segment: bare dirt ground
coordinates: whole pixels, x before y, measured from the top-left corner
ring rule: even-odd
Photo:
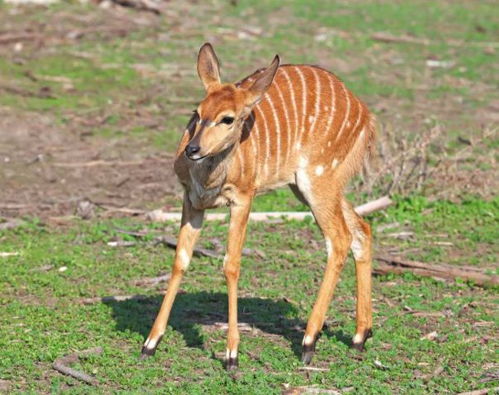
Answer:
[[[128,146],[126,141],[110,141],[105,139],[72,134],[62,128],[56,126],[50,116],[31,113],[25,114],[12,114],[10,110],[0,109],[0,156],[2,160],[1,168],[0,213],[5,216],[21,215],[54,216],[74,214],[79,202],[87,200],[107,208],[138,207],[143,208],[146,203],[161,201],[165,196],[174,194],[176,182],[172,169],[172,155],[146,154],[136,147]]]
[[[7,63],[21,64],[67,52],[98,64],[95,54],[107,51],[103,44],[121,46],[126,38],[128,47],[144,47],[143,63],[134,63],[133,70],[150,84],[149,89],[133,87],[107,108],[95,108],[87,113],[77,108],[64,109],[59,113],[0,105],[0,217],[16,217],[25,215],[45,217],[75,214],[79,201],[88,200],[105,208],[145,208],[170,203],[168,196],[179,195],[179,188],[172,170],[172,141],[168,152],[125,133],[113,138],[103,136],[97,132],[111,115],[119,114],[118,128],[126,132],[140,126],[147,131],[160,129],[167,119],[189,112],[193,99],[192,88],[181,89],[196,80],[192,60],[185,54],[191,54],[193,45],[183,43],[186,39],[202,42],[196,37],[214,29],[204,27],[204,20],[185,14],[194,5],[175,3],[162,10],[162,20],[152,13],[115,7],[108,9],[88,7],[82,15],[62,8],[41,12],[35,8],[13,8],[0,19],[0,55]],[[342,75],[346,74],[368,57],[376,66],[367,72],[367,80],[388,84],[404,79],[415,98],[406,102],[399,97],[374,95],[365,99],[380,119],[380,155],[371,170],[379,175],[368,181],[369,187],[380,185],[381,192],[409,193],[430,188],[437,198],[453,198],[465,192],[490,197],[497,191],[495,156],[489,147],[496,131],[498,103],[494,101],[477,109],[469,106],[460,94],[445,93],[439,98],[428,101],[427,96],[433,85],[442,81],[428,72],[423,84],[409,64],[394,72],[401,57],[397,50],[386,50],[375,44],[367,53],[351,53],[348,59],[338,58],[312,47],[311,52],[318,63]],[[63,76],[46,79],[28,68],[15,82],[0,76],[0,94],[24,98],[57,97],[58,93],[51,83],[58,78],[63,94],[71,98],[87,93],[72,86],[72,80]],[[207,35],[214,43],[251,42],[251,52],[261,51],[263,44],[258,42],[269,35],[257,15],[248,14],[247,26],[240,26],[230,15],[223,20],[227,26]],[[474,97],[491,94],[491,86],[445,75],[444,84],[468,90],[467,96]],[[165,62],[171,69],[159,69],[150,64],[150,53],[158,41],[171,43],[175,50],[163,49]],[[338,37],[355,40],[354,34],[306,25],[305,32],[320,37]],[[221,23],[217,11],[196,2],[196,13],[203,14],[210,25]],[[157,111],[150,111],[150,101],[161,95],[180,99]],[[285,25],[285,21],[293,16],[272,13],[269,26],[274,30]],[[237,55],[223,65],[229,75],[238,73]],[[465,132],[456,137],[448,138],[449,129],[458,127],[475,132],[470,138]],[[245,68],[251,70],[252,62],[261,66],[261,61],[244,59]],[[120,67],[110,61],[99,68]],[[450,140],[454,145],[452,153],[444,147]],[[416,140],[406,141],[407,134],[417,135]],[[147,36],[148,44],[141,42],[141,34]],[[441,119],[447,123],[439,129]],[[300,48],[304,55],[308,48]],[[175,123],[170,129],[179,129]]]

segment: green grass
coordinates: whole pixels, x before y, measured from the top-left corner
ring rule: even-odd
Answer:
[[[160,289],[135,285],[135,281],[169,271],[174,252],[151,242],[155,234],[177,235],[177,224],[148,224],[136,219],[93,220],[55,228],[28,217],[26,226],[0,233],[0,252],[18,252],[18,256],[0,257],[2,268],[0,287],[0,379],[7,381],[10,392],[89,392],[91,388],[51,369],[54,359],[90,347],[103,346],[103,353],[80,361],[75,367],[96,376],[101,384],[94,392],[229,393],[279,393],[287,386],[315,386],[322,389],[353,389],[353,393],[453,393],[497,386],[497,288],[480,288],[461,280],[446,282],[411,275],[374,277],[374,336],[363,355],[349,348],[354,329],[355,285],[354,264],[349,260],[329,311],[327,324],[319,343],[314,365],[326,370],[303,372],[299,358],[302,330],[315,299],[326,257],[320,233],[312,221],[249,225],[247,247],[265,254],[244,257],[240,282],[240,320],[256,329],[242,334],[239,372],[233,377],[224,371],[225,333],[212,324],[226,321],[225,283],[221,271],[222,259],[195,258],[183,282],[167,332],[155,357],[139,361],[139,351],[160,305]],[[487,50],[487,42],[497,42],[498,25],[495,2],[435,2],[427,1],[401,2],[253,1],[239,0],[235,7],[226,2],[199,3],[185,11],[181,2],[169,2],[168,14],[121,37],[85,36],[78,40],[35,48],[28,45],[17,55],[8,45],[0,58],[0,87],[11,86],[36,94],[25,96],[0,89],[0,103],[14,112],[47,112],[67,134],[82,129],[74,119],[92,120],[102,116],[104,121],[88,128],[96,141],[121,140],[129,147],[172,152],[192,110],[204,94],[195,69],[196,52],[204,41],[213,41],[222,63],[222,79],[232,82],[269,63],[275,53],[279,53],[285,63],[314,63],[332,70],[374,110],[383,125],[410,142],[436,124],[443,128],[441,146],[431,146],[430,166],[441,160],[444,150],[460,151],[456,136],[474,139],[484,127],[496,127],[481,115],[496,98],[498,52]],[[465,185],[459,204],[426,196],[395,196],[396,205],[369,218],[374,230],[376,250],[427,262],[473,265],[497,274],[498,199],[481,200]],[[109,21],[105,10],[75,2],[64,2],[45,8],[25,8],[15,14],[0,13],[0,24],[17,23],[20,30],[42,23],[61,27],[61,31],[87,27],[83,21],[68,17],[90,15],[98,21]],[[255,198],[254,211],[308,210],[286,189]],[[379,43],[371,38],[376,31],[433,40],[429,46]],[[227,224],[210,222],[204,229],[200,244],[210,249],[226,238]],[[494,171],[493,164],[474,160],[489,155],[497,145],[497,138],[484,148],[477,145],[464,167]],[[146,295],[140,300],[83,304],[82,298],[130,294]],[[454,61],[450,69],[427,69],[426,59]],[[243,26],[261,27],[262,32],[248,39],[238,36]],[[152,234],[140,240],[116,231],[147,229]],[[130,248],[113,248],[106,243],[117,239],[137,242]],[[42,87],[50,87],[51,98],[35,97]],[[434,341],[421,338],[435,330],[439,334]],[[365,195],[350,197],[359,204]],[[63,79],[73,84],[71,90],[64,86]],[[0,2],[0,11],[11,9]],[[444,370],[431,376],[440,365]]]
[[[102,390],[181,392],[236,393],[279,393],[284,386],[315,385],[321,388],[353,388],[360,393],[463,391],[492,386],[482,381],[495,358],[497,314],[493,313],[497,295],[494,289],[474,287],[462,282],[444,283],[411,275],[374,277],[374,338],[368,342],[367,351],[361,355],[348,348],[354,331],[355,289],[354,264],[347,264],[329,312],[326,328],[319,342],[314,365],[327,370],[307,373],[300,370],[299,353],[303,327],[315,298],[326,257],[319,231],[310,221],[278,224],[250,223],[247,246],[266,253],[265,259],[254,255],[243,258],[239,295],[240,320],[256,328],[252,333],[243,332],[240,353],[240,370],[235,380],[224,371],[221,359],[225,349],[225,333],[212,325],[226,320],[227,303],[220,259],[195,258],[183,282],[166,335],[155,357],[145,361],[139,361],[139,351],[161,301],[158,289],[134,285],[134,281],[168,271],[173,255],[172,250],[149,243],[154,234],[175,234],[177,225],[146,224],[139,221],[123,219],[95,222],[78,222],[66,228],[54,229],[37,222],[0,234],[3,252],[19,252],[18,256],[3,258],[3,280],[0,296],[0,377],[10,382],[11,388],[24,391],[58,391],[70,388],[76,392],[86,392],[87,386],[54,372],[50,365],[55,359],[71,352],[97,346],[103,346],[103,354],[82,360],[76,367],[98,377]],[[475,264],[489,266],[497,255],[497,201],[487,203],[475,199],[460,205],[412,198],[399,200],[396,206],[370,219],[374,228],[395,222],[411,225],[415,237],[409,245],[421,247],[423,256],[434,263],[445,262],[445,255],[427,250],[429,232],[449,232],[446,241],[460,242],[457,247],[476,260]],[[214,239],[225,241],[227,224],[211,223],[205,226],[200,244],[212,248]],[[145,299],[82,305],[82,298],[125,294],[144,294]],[[118,233],[118,229],[147,229],[152,235],[142,240]],[[115,239],[135,240],[137,245],[126,248],[112,248],[106,243]],[[391,239],[383,232],[376,232],[379,246]],[[433,341],[420,338],[434,330],[439,334]],[[444,369],[437,377],[427,378],[440,364]],[[381,362],[387,369],[376,367],[375,361]],[[421,317],[406,310],[420,311]]]

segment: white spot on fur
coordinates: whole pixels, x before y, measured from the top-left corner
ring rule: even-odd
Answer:
[[[302,143],[298,142],[295,144],[295,148],[297,151],[301,149],[301,144]]]
[[[182,248],[179,252],[178,256],[179,258],[182,269],[185,270],[188,268],[190,261],[189,255],[188,254],[186,250]]]
[[[302,344],[305,345],[310,345],[312,344],[314,339],[313,338],[312,336],[308,335],[306,335],[303,340]]]
[[[330,147],[331,146],[331,142],[329,141],[328,140],[327,146]]]
[[[332,167],[333,169],[337,167],[339,163],[340,162],[336,159],[335,158],[332,162]]]
[[[329,109],[329,107],[328,106],[324,106],[324,111],[328,111]]]
[[[351,125],[351,122],[349,121],[347,121],[346,126],[348,129]]]
[[[308,119],[309,123],[313,123],[315,119],[315,117],[311,115],[310,115]]]
[[[328,259],[332,256],[333,252],[333,248],[332,241],[328,238],[327,237],[325,241],[326,243],[326,247],[328,258]]]
[[[363,339],[363,335],[358,333],[354,335],[353,340],[352,340],[354,344],[357,344],[362,343]]]
[[[324,171],[324,167],[322,166],[317,166],[315,169],[315,174],[318,176],[322,175]]]
[[[325,153],[324,152],[324,148],[321,148],[321,154]]]
[[[229,350],[227,347],[226,352],[226,360],[230,360],[228,359],[230,358],[234,359],[237,358],[237,350]]]

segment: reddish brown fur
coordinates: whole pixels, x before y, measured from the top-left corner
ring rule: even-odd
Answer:
[[[279,65],[278,56],[269,68],[258,71],[236,84],[221,84],[216,56],[211,46],[205,44],[200,51],[198,62],[198,72],[207,92],[183,136],[178,148],[175,170],[185,189],[183,222],[170,286],[157,319],[144,347],[146,353],[154,351],[164,330],[180,279],[188,264],[200,229],[204,210],[224,204],[231,206],[231,220],[224,270],[227,279],[229,298],[228,366],[232,367],[237,361],[237,349],[239,341],[237,326],[237,285],[241,252],[252,199],[258,193],[283,185],[289,184],[298,196],[309,204],[325,237],[328,250],[328,263],[317,301],[311,314],[304,339],[304,361],[309,363],[318,333],[322,327],[330,301],[348,250],[352,249],[356,261],[358,285],[357,328],[354,344],[362,347],[372,326],[371,309],[371,236],[369,227],[353,210],[343,196],[344,185],[360,168],[366,155],[373,147],[375,136],[374,118],[363,103],[351,93],[337,77],[322,68],[306,65]],[[235,119],[231,124],[221,121],[228,117]]]

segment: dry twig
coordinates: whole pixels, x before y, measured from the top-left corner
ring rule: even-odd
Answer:
[[[102,347],[97,347],[89,349],[80,352],[76,352],[62,357],[55,360],[53,364],[53,368],[58,371],[64,374],[72,377],[79,380],[91,385],[97,385],[98,383],[97,379],[87,374],[76,370],[68,366],[69,364],[77,362],[80,357],[91,355],[100,355],[102,352]]]
[[[418,275],[430,277],[434,277],[444,279],[453,279],[460,278],[466,280],[470,280],[481,286],[488,285],[495,285],[499,284],[499,275],[487,275],[481,270],[473,267],[469,267],[439,264],[427,264],[422,262],[407,260],[401,258],[389,256],[378,256],[374,258],[378,263],[377,267],[373,269],[373,273],[380,274],[394,273],[399,274],[406,272],[411,272]]]

